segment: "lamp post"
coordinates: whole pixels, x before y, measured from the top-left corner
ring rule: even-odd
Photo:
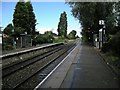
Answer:
[[[13,48],[16,49],[16,42],[13,35]],[[14,34],[14,29],[12,29],[12,33]]]
[[[25,32],[25,45],[26,47],[28,43],[27,42],[27,32]]]

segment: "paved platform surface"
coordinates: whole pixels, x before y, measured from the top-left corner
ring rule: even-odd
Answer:
[[[42,84],[39,88],[119,88],[119,83],[117,78],[110,68],[108,66],[96,52],[94,48],[91,46],[86,45],[79,42],[75,49],[70,53],[68,57],[66,57],[65,61],[55,70],[47,80],[43,83]]]

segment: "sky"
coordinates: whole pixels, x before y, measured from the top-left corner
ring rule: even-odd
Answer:
[[[68,27],[67,29],[68,33],[72,30],[76,30],[77,31],[77,35],[80,36],[82,35],[80,35],[81,29],[81,24],[80,26],[79,21],[72,16],[71,9],[68,4],[66,4],[63,2],[32,2],[33,9],[36,17],[37,22],[35,23],[39,23],[36,26],[36,31],[38,31],[43,34],[46,31],[52,31],[57,34],[57,29],[60,16],[61,12],[62,14],[64,10],[65,11],[67,15]],[[3,29],[10,23],[12,23],[14,10],[17,2],[2,2],[2,16],[0,16],[0,26],[4,27],[3,28]],[[1,24],[1,20],[2,18],[2,22]]]

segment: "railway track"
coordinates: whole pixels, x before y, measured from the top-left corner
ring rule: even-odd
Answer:
[[[20,51],[13,53],[7,54],[0,56],[2,59],[2,69],[9,67],[9,66],[13,66],[15,64],[20,63],[26,60],[28,60],[32,58],[36,57],[50,51],[55,48],[61,45],[64,45],[62,43],[58,43],[58,44],[49,45],[41,47],[33,48],[34,49],[29,49],[21,51]]]
[[[42,54],[38,56],[22,62],[15,64],[5,68],[3,68],[3,72],[2,83],[3,90],[7,88],[12,89],[25,88],[34,89],[34,87],[38,84],[49,74],[52,69],[54,69],[57,64],[66,56],[75,45],[76,44],[70,44],[66,45],[62,45],[50,50],[49,51]]]
[[[53,53],[62,48],[62,46],[58,46],[58,47],[53,48],[47,51],[42,53],[39,55],[35,57],[33,57],[30,59],[25,60],[11,65],[7,66],[1,70],[3,71],[2,74],[2,78],[3,78],[17,71],[18,70],[19,70],[26,67],[27,66],[36,62],[39,60],[44,58]]]

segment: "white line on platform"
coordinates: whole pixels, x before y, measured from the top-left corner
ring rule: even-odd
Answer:
[[[50,75],[63,63],[66,59],[66,57],[67,59],[69,55],[76,49],[78,45],[65,57],[53,70],[40,82],[34,89],[34,90],[38,90],[36,89],[39,88],[45,81],[46,80],[47,80]]]

